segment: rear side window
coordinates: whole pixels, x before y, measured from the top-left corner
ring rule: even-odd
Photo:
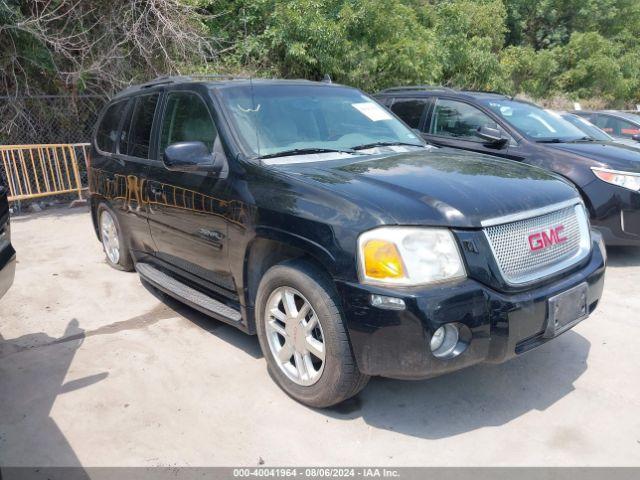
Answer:
[[[103,116],[97,131],[96,138],[96,143],[99,150],[112,153],[115,151],[115,147],[117,140],[118,127],[127,102],[125,101],[120,101],[109,106]]]
[[[152,94],[138,97],[130,110],[130,114],[126,120],[122,130],[119,148],[120,153],[135,157],[147,159],[149,157],[152,127],[155,111],[159,96],[159,94]]]
[[[420,127],[420,120],[427,104],[426,99],[398,99],[391,105],[391,111],[393,112],[412,128],[416,129]]]
[[[166,147],[177,142],[196,141],[202,142],[212,151],[217,135],[217,131],[206,105],[199,95],[188,92],[177,92],[168,94],[161,132],[160,149],[161,157]]]

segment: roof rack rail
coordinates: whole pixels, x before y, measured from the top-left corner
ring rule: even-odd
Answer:
[[[405,91],[410,90],[408,91],[418,90],[441,91],[455,91],[451,88],[443,86],[423,85],[413,85],[411,86],[401,86],[388,88],[381,91],[380,93],[400,91]]]
[[[170,75],[160,76],[152,80],[140,84],[132,85],[125,89],[122,93],[128,92],[134,90],[140,90],[149,88],[160,85],[174,84],[181,82],[212,80],[223,80],[246,79],[250,77],[221,74],[193,74],[191,75]]]
[[[144,83],[138,85],[140,89],[147,88],[158,85],[165,84],[178,83],[176,82],[188,80],[188,77],[184,76],[159,76],[159,77]]]
[[[222,74],[192,74],[187,76],[193,80],[205,80],[209,79],[214,80],[245,80],[251,77],[244,75]]]
[[[498,95],[509,96],[505,93],[500,91],[492,90],[476,90],[470,89],[468,90],[464,90],[461,92],[478,93],[496,94]]]

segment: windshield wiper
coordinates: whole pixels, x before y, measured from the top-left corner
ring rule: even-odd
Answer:
[[[424,145],[407,142],[393,141],[387,141],[383,142],[375,142],[367,144],[360,145],[352,147],[353,150],[363,150],[376,147],[393,146],[405,146],[424,147]]]
[[[256,158],[263,159],[280,157],[319,153],[346,153],[351,154],[358,153],[351,149],[339,149],[317,148],[300,148],[296,149],[292,149],[263,155]]]
[[[549,138],[536,140],[537,143],[567,143],[588,142],[593,142],[598,141],[593,138],[588,136],[584,136],[576,139]]]
[[[571,141],[571,143],[582,142],[595,142],[599,140],[589,136],[585,136]]]

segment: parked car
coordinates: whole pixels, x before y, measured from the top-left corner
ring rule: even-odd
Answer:
[[[596,308],[603,288],[605,254],[600,235],[591,231],[583,202],[574,186],[543,170],[482,155],[430,147],[393,115],[359,90],[333,84],[282,80],[195,80],[169,77],[132,88],[114,97],[101,116],[95,134],[89,171],[91,216],[111,267],[136,271],[148,283],[199,310],[258,338],[270,372],[280,387],[296,400],[314,407],[327,407],[357,394],[373,375],[410,379],[426,378],[486,361],[502,362],[544,343],[574,326]]]
[[[433,144],[489,154],[499,157],[544,168],[559,174],[577,187],[588,208],[592,224],[602,232],[608,245],[640,246],[640,151],[620,145],[594,139],[553,112],[539,107],[532,103],[521,101],[496,93],[460,91],[446,88],[400,87],[383,91],[375,97]]]
[[[581,130],[588,136],[598,141],[605,142],[610,142],[616,144],[620,144],[640,149],[640,141],[622,137],[615,138],[611,136],[603,130],[591,123],[586,117],[580,116],[570,112],[562,111],[558,111],[557,113],[565,120]]]
[[[15,251],[11,243],[10,220],[10,214],[8,200],[8,190],[2,182],[2,178],[0,175],[0,298],[5,294],[13,283],[15,272]]]
[[[586,119],[616,139],[630,140],[640,142],[640,112],[636,113],[611,110],[593,111],[576,110],[571,112]]]

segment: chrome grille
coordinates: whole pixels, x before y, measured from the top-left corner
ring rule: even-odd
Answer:
[[[584,207],[578,204],[526,219],[485,227],[485,232],[505,281],[511,284],[519,284],[528,283],[542,278],[564,269],[580,261],[590,251],[590,241],[589,226]],[[560,225],[564,226],[561,236],[566,237],[566,241],[559,243],[554,243],[538,250],[533,251],[530,246],[529,237],[533,234],[547,232]]]

